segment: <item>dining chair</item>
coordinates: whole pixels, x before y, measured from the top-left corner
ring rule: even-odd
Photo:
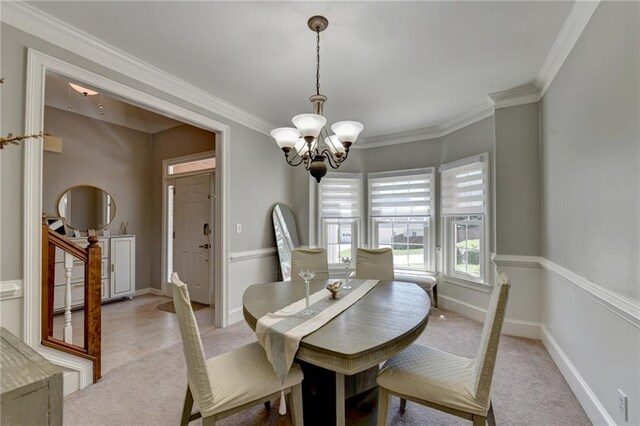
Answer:
[[[403,274],[395,274],[395,281],[401,281],[414,283],[421,287],[424,291],[428,293],[430,298],[432,307],[438,307],[437,286],[437,280],[435,277],[427,275]]]
[[[291,272],[291,281],[300,281],[304,280],[298,275],[302,270],[316,271],[315,280],[324,280],[329,279],[329,273],[327,255],[326,249],[322,248],[315,248],[311,249],[295,249],[292,251]]]
[[[289,372],[284,384],[278,379],[261,346],[256,342],[248,344],[229,352],[205,360],[202,343],[197,324],[191,305],[187,286],[179,278],[178,273],[172,273],[173,299],[183,344],[183,349],[186,361],[188,383],[181,420],[181,426],[186,426],[191,421],[202,417],[204,426],[212,426],[218,420],[279,396],[283,390],[287,396],[292,418],[295,425],[303,425],[302,387],[303,373],[298,365],[294,363]],[[194,400],[199,408],[199,412],[191,413]]]
[[[355,278],[362,279],[394,280],[393,251],[389,248],[375,249],[371,249],[357,248]]]
[[[489,303],[478,353],[475,359],[469,359],[433,348],[416,344],[412,345],[386,362],[376,380],[379,386],[378,409],[378,426],[386,425],[389,398],[392,394],[401,398],[400,411],[404,412],[408,400],[473,421],[474,426],[485,425],[488,420],[490,425],[496,425],[490,395],[491,386],[499,341],[505,313],[510,285],[507,276],[498,270],[498,279]]]

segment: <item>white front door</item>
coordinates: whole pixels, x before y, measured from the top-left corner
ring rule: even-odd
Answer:
[[[179,274],[181,280],[187,284],[191,300],[210,305],[210,283],[211,227],[211,174],[204,174],[188,177],[176,178],[175,182],[174,225],[175,234],[173,247],[173,270]]]

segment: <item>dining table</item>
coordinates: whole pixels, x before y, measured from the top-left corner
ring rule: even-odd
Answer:
[[[431,304],[428,294],[415,283],[397,281],[379,281],[372,289],[342,312],[318,329],[302,338],[294,359],[301,365],[305,378],[302,382],[305,424],[345,424],[345,399],[376,387],[376,379],[380,364],[408,346],[419,337],[427,325]],[[273,313],[293,303],[305,298],[305,286],[304,282],[287,281],[251,285],[243,293],[243,315],[249,326],[255,331],[258,320],[266,314]],[[310,280],[310,292],[315,293],[336,280]]]

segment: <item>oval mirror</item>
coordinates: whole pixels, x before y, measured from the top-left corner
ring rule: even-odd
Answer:
[[[86,185],[72,187],[63,193],[58,202],[58,212],[59,216],[64,218],[67,225],[72,228],[82,231],[87,231],[90,229],[99,230],[107,227],[115,217],[115,202],[109,193],[97,187]]]
[[[272,215],[275,235],[280,263],[282,279],[286,281],[291,279],[291,254],[293,249],[299,247],[299,242],[294,214],[288,206],[279,202],[274,206]]]

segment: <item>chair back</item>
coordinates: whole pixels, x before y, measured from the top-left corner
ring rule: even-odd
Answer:
[[[327,253],[324,248],[316,248],[312,249],[295,249],[292,251],[291,272],[291,281],[304,281],[299,275],[299,273],[304,270],[315,271],[316,273],[314,280],[322,280],[329,279],[329,275]]]
[[[395,276],[394,274],[393,253],[390,248],[374,249],[357,248],[357,252],[355,278],[361,279],[394,280]]]
[[[202,411],[213,405],[214,401],[210,379],[207,372],[203,348],[196,320],[191,306],[189,292],[186,284],[180,280],[178,274],[174,272],[172,275],[173,300],[176,313],[182,338],[184,355],[186,360],[188,382],[194,399]]]
[[[510,285],[508,277],[502,271],[498,270],[497,282],[493,289],[493,291],[488,307],[481,339],[478,354],[475,360],[475,366],[474,373],[476,400],[480,402],[488,407],[490,399],[490,393],[493,374],[501,332],[504,320]]]

